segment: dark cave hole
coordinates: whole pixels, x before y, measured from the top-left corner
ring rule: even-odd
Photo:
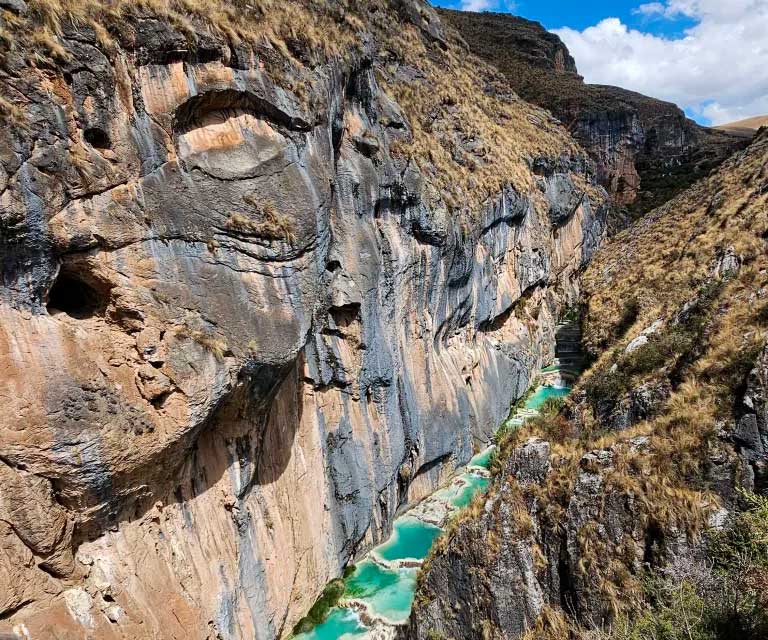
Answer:
[[[360,309],[361,305],[358,303],[350,303],[346,305],[330,308],[329,313],[335,324],[338,328],[346,328],[360,319]]]
[[[108,133],[99,127],[92,127],[84,131],[84,140],[93,147],[99,149],[111,149],[111,142]]]
[[[106,306],[103,296],[92,287],[73,274],[60,273],[49,293],[47,307],[49,313],[60,311],[65,313],[71,317],[79,319],[86,319],[103,312]]]

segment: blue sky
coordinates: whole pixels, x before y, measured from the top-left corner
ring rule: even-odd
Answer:
[[[432,0],[433,4],[454,9],[504,11],[538,21],[561,37],[575,58],[580,73],[591,83],[617,85],[678,104],[689,115],[703,124],[719,124],[768,113],[768,0],[583,0],[579,2],[555,0]]]
[[[519,0],[515,2],[501,1],[484,3],[490,10],[508,12],[541,22],[548,30],[564,27],[581,30],[594,25],[604,18],[619,17],[626,25],[659,35],[673,36],[680,35],[685,28],[693,25],[695,21],[685,16],[676,16],[675,20],[652,19],[635,11],[642,2],[635,0],[584,0],[580,2],[553,0]],[[432,5],[455,9],[462,9],[463,0],[433,0]]]

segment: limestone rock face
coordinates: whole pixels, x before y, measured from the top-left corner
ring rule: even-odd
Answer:
[[[0,400],[0,630],[23,627],[32,637],[97,638],[283,638],[345,564],[387,536],[397,508],[431,491],[485,441],[541,365],[552,357],[555,321],[563,305],[577,299],[576,276],[603,237],[603,202],[577,185],[589,182],[589,168],[566,150],[541,160],[554,168],[526,193],[509,186],[489,196],[469,222],[457,220],[431,182],[436,171],[392,150],[411,135],[408,113],[378,84],[374,46],[313,69],[304,101],[264,63],[275,51],[256,51],[201,32],[193,50],[175,26],[147,16],[107,56],[94,30],[63,24],[61,42],[67,53],[58,69],[37,69],[9,59],[13,82],[0,85],[31,116],[28,128],[0,127],[0,361],[4,370]],[[421,2],[409,2],[406,14],[438,48],[443,37],[436,16]]]

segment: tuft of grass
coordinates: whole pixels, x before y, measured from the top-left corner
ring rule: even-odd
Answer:
[[[246,197],[246,202],[253,208],[258,219],[237,213],[231,214],[226,222],[226,228],[241,234],[252,235],[272,240],[281,240],[293,245],[296,240],[295,228],[291,219],[280,213],[272,203],[268,202],[261,204],[252,197]]]
[[[11,127],[25,129],[29,127],[24,110],[19,106],[1,96],[0,97],[0,121]]]
[[[230,354],[230,349],[226,342],[210,333],[194,329],[185,324],[176,329],[176,333],[177,337],[191,339],[213,355],[217,360],[223,360],[226,355]]]

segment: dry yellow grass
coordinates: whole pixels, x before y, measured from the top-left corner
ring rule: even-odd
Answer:
[[[716,126],[715,129],[721,130],[741,137],[750,138],[754,136],[758,129],[764,126],[768,126],[768,115],[763,116],[758,116]]]
[[[132,17],[149,14],[163,19],[193,37],[198,25],[202,25],[236,42],[243,41],[255,42],[268,41],[289,58],[291,53],[284,43],[287,38],[296,38],[311,44],[318,53],[327,56],[340,54],[353,44],[355,28],[363,24],[355,17],[354,8],[350,2],[335,3],[325,0],[317,0],[312,11],[307,3],[273,0],[234,0],[227,2],[220,0],[29,0],[30,16],[28,20],[18,18],[13,26],[22,27],[16,31],[21,34],[26,27],[35,26],[33,37],[48,40],[62,33],[62,24],[67,21],[94,28],[104,46],[112,45],[114,36]],[[61,45],[53,43],[54,49]]]
[[[0,96],[0,122],[4,122],[14,127],[25,128],[28,126],[26,122],[25,114],[22,108],[8,100]]]
[[[226,221],[227,229],[237,232],[274,240],[283,240],[292,245],[296,239],[295,230],[290,218],[279,213],[275,206],[271,202],[261,203],[249,196],[246,201],[255,211],[255,219],[252,214],[246,215],[239,213],[232,213]]]
[[[402,107],[414,134],[410,140],[397,139],[393,153],[412,158],[451,210],[470,218],[506,184],[526,193],[534,188],[529,161],[538,156],[557,157],[563,154],[582,154],[565,130],[543,111],[524,102],[509,91],[503,75],[470,54],[462,42],[450,36],[446,50],[421,33],[418,28],[379,3],[344,0],[142,0],[29,0],[30,13],[24,17],[8,16],[0,40],[26,52],[31,65],[51,70],[69,55],[61,37],[68,23],[94,28],[104,52],[113,56],[118,42],[125,40],[138,16],[153,15],[163,19],[189,38],[192,50],[197,32],[208,30],[232,42],[245,42],[261,51],[270,50],[283,62],[276,63],[273,55],[264,56],[267,69],[282,86],[293,91],[305,106],[311,105],[313,68],[333,60],[349,63],[370,34],[381,48],[376,69],[378,82]]]
[[[229,352],[229,348],[226,342],[211,333],[200,330],[194,329],[185,324],[176,328],[175,333],[179,339],[191,339],[213,355],[217,359],[222,361]]]
[[[655,416],[622,432],[609,431],[599,422],[587,403],[570,406],[582,418],[579,430],[561,416],[548,416],[528,423],[501,443],[501,459],[528,437],[541,436],[552,441],[552,472],[542,487],[532,488],[541,525],[554,531],[561,525],[579,470],[602,473],[604,496],[630,497],[641,527],[680,532],[695,540],[706,527],[709,516],[719,507],[719,499],[708,487],[705,474],[711,457],[732,458],[734,450],[718,436],[718,430],[733,422],[732,408],[758,352],[766,345],[768,318],[768,135],[763,135],[745,152],[728,162],[717,172],[603,247],[585,274],[586,313],[585,338],[598,359],[579,385],[587,389],[595,376],[603,375],[613,362],[625,363],[625,345],[658,318],[664,322],[662,333],[681,330],[674,320],[687,303],[699,295],[706,301],[698,322],[692,348],[678,362],[671,394]],[[580,556],[579,573],[615,613],[638,606],[643,587],[633,568],[634,550],[613,544],[599,534],[598,520],[589,520],[578,533]],[[739,256],[741,268],[726,276],[714,274],[714,266],[729,246]],[[632,389],[646,381],[667,378],[671,359],[649,370],[640,369],[631,382]],[[584,466],[583,455],[592,450],[611,450],[611,467]],[[627,300],[637,300],[629,323],[625,317]],[[558,637],[538,626],[533,637]],[[647,443],[639,448],[631,440],[646,435]]]
[[[507,99],[492,97],[482,90],[477,71],[486,69],[485,65],[462,48],[454,47],[435,60],[414,26],[405,26],[390,44],[400,58],[416,60],[424,79],[405,82],[381,77],[381,82],[411,117],[414,138],[410,144],[398,145],[397,153],[416,156],[420,167],[444,193],[450,194],[450,203],[456,209],[475,208],[498,192],[505,184],[512,184],[518,191],[525,192],[533,187],[533,179],[528,163],[529,159],[538,155],[553,157],[565,152],[577,155],[581,152],[560,126],[553,124],[546,113],[512,96]],[[488,79],[502,96],[507,91],[502,79],[488,68]]]

